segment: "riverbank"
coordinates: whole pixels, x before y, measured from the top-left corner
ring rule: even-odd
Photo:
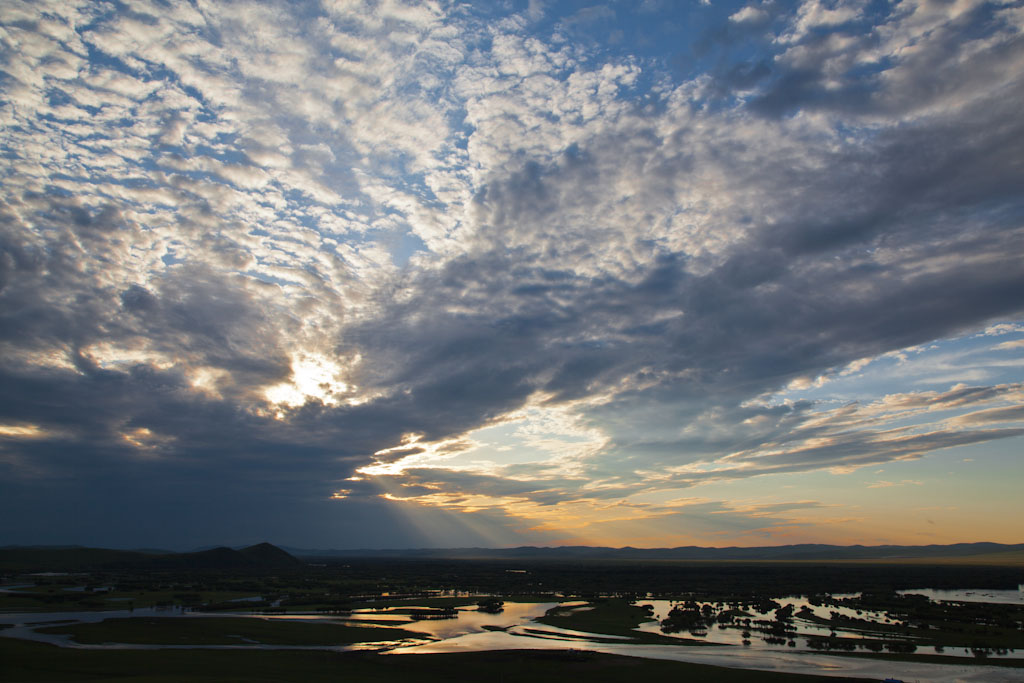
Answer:
[[[811,683],[838,680],[832,677],[757,671],[573,650],[538,651],[528,650],[392,656],[357,652],[254,650],[81,650],[16,639],[0,638],[0,677],[9,683],[114,680],[136,683],[164,683],[186,679],[208,683],[216,681],[307,682],[349,680],[389,682],[448,683],[453,680],[490,680],[499,683],[526,681],[533,683],[563,683],[567,680],[586,680],[590,683],[606,683],[640,680],[685,680],[692,683],[710,682],[731,683]],[[843,681],[866,681],[871,679],[848,678]]]

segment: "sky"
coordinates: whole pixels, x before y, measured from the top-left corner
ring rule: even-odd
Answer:
[[[492,547],[578,544],[639,547],[1024,542],[1024,115],[1024,2],[960,0],[644,0],[616,2],[329,0],[303,2],[2,0],[0,9],[0,544],[69,544],[180,549],[267,541],[302,548]]]

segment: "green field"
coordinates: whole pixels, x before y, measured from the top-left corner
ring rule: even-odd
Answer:
[[[499,683],[526,681],[533,683],[563,683],[568,680],[581,680],[590,683],[636,682],[642,680],[685,681],[689,683],[834,683],[838,680],[864,680],[752,671],[576,651],[509,651],[419,655],[387,655],[322,651],[222,650],[80,650],[0,637],[0,678],[7,683],[100,681],[134,683],[168,683],[172,681],[227,682],[349,682],[394,683],[412,681],[424,683],[483,680]]]
[[[634,630],[638,625],[653,619],[647,610],[640,606],[632,605],[627,599],[610,599],[591,602],[581,609],[560,606],[550,610],[536,621],[543,624],[595,634],[632,637],[636,643],[649,644],[672,644],[709,645],[709,643],[694,639],[674,638],[651,633],[645,633]]]
[[[396,598],[392,599],[386,598],[370,601],[353,601],[348,607],[352,609],[366,609],[404,607],[414,607],[437,608],[475,606],[480,597],[464,597],[460,598],[450,597],[436,597],[434,598]]]
[[[70,591],[66,589],[82,583],[78,581],[51,582],[37,586],[23,588],[10,592],[0,593],[0,611],[29,611],[36,612],[59,611],[95,611],[177,605],[224,604],[237,599],[258,596],[256,592],[230,591],[200,591],[152,590],[89,592]],[[239,611],[252,609],[252,603],[239,602],[234,606]]]
[[[408,638],[427,638],[423,634],[399,628],[368,627],[255,618],[207,617],[141,617],[112,619],[92,623],[63,625],[39,629],[40,633],[72,635],[73,641],[84,644],[118,643],[127,644],[216,645],[243,645],[250,644],[306,646],[340,645]]]

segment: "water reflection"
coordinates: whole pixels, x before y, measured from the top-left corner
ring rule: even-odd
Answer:
[[[777,651],[797,650],[808,651],[817,649],[809,644],[813,638],[834,636],[872,641],[910,641],[910,637],[877,628],[871,628],[869,624],[890,624],[891,620],[882,612],[867,610],[857,610],[846,606],[813,604],[807,597],[791,596],[775,600],[783,607],[792,604],[794,617],[786,623],[786,637],[772,642],[766,638],[772,638],[767,621],[775,625],[775,608],[762,612],[752,605],[743,610],[746,616],[738,618],[729,624],[715,624],[699,631],[700,635],[685,631],[674,633],[663,633],[660,623],[679,602],[666,600],[645,600],[640,603],[652,606],[655,620],[641,624],[637,630],[686,640],[694,640],[721,645],[742,646],[747,649]],[[811,620],[815,618],[827,621],[834,615],[866,623],[864,627],[827,625]],[[728,605],[697,601],[698,608],[710,604],[718,610],[725,609]],[[962,656],[966,653],[952,647],[945,656]],[[1002,655],[991,653],[991,657],[1013,657],[1012,652]],[[849,597],[836,595],[835,598]]]
[[[912,594],[923,595],[934,601],[988,603],[1024,605],[1024,585],[1016,590],[976,589],[943,590],[939,589],[913,589],[896,591],[901,595]]]
[[[474,605],[457,609],[457,619],[411,621],[408,615],[400,615],[388,614],[397,611],[407,611],[415,607],[409,606],[394,607],[381,611],[372,609],[354,610],[350,618],[357,621],[361,620],[378,619],[384,616],[398,616],[413,630],[426,633],[438,639],[449,639],[472,633],[497,632],[530,621],[544,615],[546,611],[558,605],[556,602],[534,603],[517,603],[505,602],[503,612],[495,613],[479,612]]]
[[[538,636],[532,628],[516,627],[504,631],[472,633],[435,642],[396,648],[389,651],[391,655],[465,652],[476,651],[526,649],[563,649],[570,648],[620,655],[697,663],[726,667],[841,677],[860,677],[881,680],[888,678],[927,680],[937,683],[991,683],[999,681],[1024,682],[1024,670],[1003,669],[981,666],[948,665],[911,662],[897,662],[807,653],[730,646],[716,647],[620,644],[598,641],[594,635],[545,625],[537,628],[554,635]],[[600,636],[601,641],[615,636]],[[565,638],[552,637],[560,634]]]

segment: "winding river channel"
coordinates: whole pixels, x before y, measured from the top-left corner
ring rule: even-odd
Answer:
[[[535,621],[555,606],[586,608],[583,602],[506,602],[502,612],[495,614],[481,612],[470,606],[459,608],[457,618],[410,621],[408,606],[356,610],[347,615],[304,613],[274,614],[204,613],[173,609],[149,608],[129,610],[0,614],[0,623],[11,626],[0,630],[0,636],[29,639],[69,647],[90,649],[241,648],[278,649],[374,650],[392,655],[523,649],[574,649],[739,668],[883,680],[890,677],[907,681],[934,681],[942,683],[1024,681],[1024,669],[970,663],[951,659],[949,664],[837,656],[810,651],[802,637],[823,628],[807,621],[799,621],[799,633],[792,646],[771,645],[756,637],[744,644],[737,629],[709,629],[703,640],[710,645],[694,645],[681,634],[679,644],[636,644],[626,637],[580,632]],[[70,636],[40,633],[37,629],[58,624],[86,623],[115,618],[155,616],[194,619],[229,616],[240,619],[298,620],[356,625],[360,622],[371,622],[377,626],[393,624],[425,635],[419,639],[402,639],[340,646],[216,645],[142,645],[110,644],[86,645],[73,642]],[[653,618],[664,617],[673,605],[668,601],[647,599]],[[779,598],[781,603],[792,603],[796,609],[821,610],[803,598]],[[661,634],[657,620],[641,624],[637,631]],[[959,650],[945,654],[964,657]]]

